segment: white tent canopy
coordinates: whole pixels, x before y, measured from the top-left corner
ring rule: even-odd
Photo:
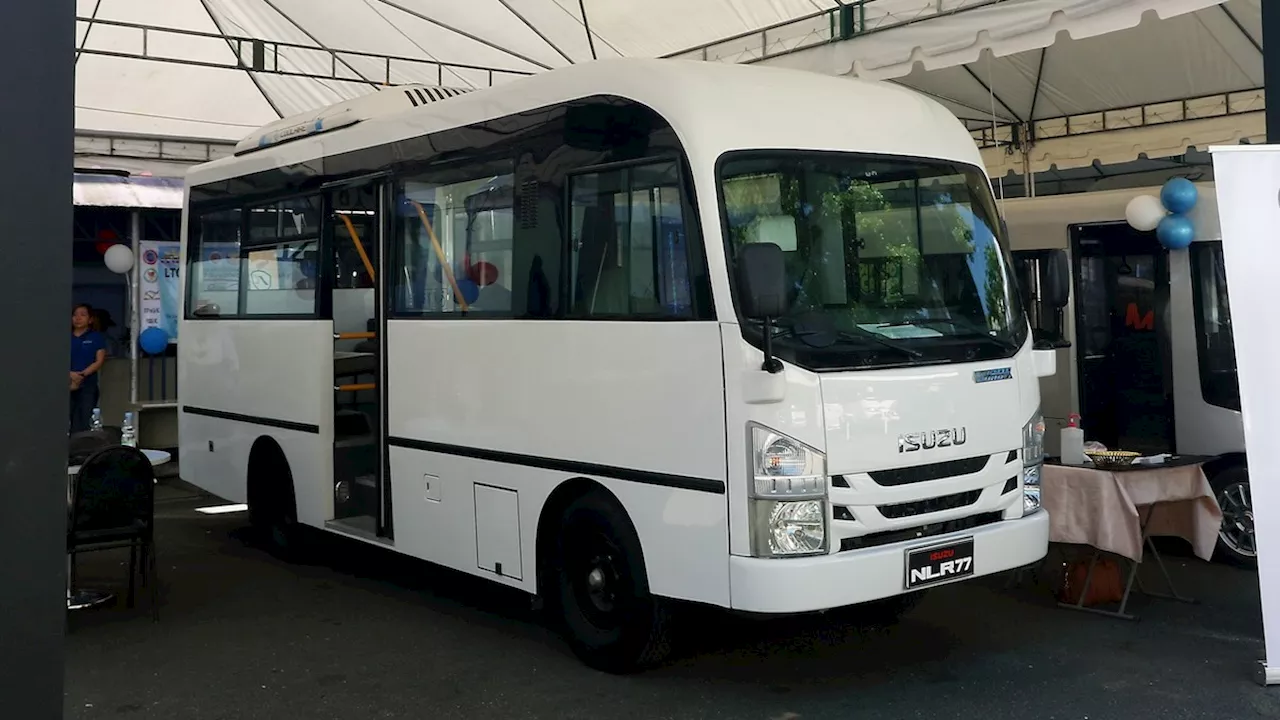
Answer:
[[[992,174],[1035,172],[1132,161],[1144,154],[1154,158],[1182,154],[1189,148],[1261,139],[1264,134],[1261,0],[1024,0],[1009,2],[955,2],[952,13],[910,23],[900,18],[847,41],[817,45],[759,62],[819,72],[899,82],[936,97],[981,133],[988,145],[1001,145],[986,154]]]
[[[383,84],[417,82],[475,88],[593,57],[664,55],[692,46],[833,7],[833,0],[584,0],[441,0],[78,0],[77,46],[84,49],[77,63],[77,127],[82,130],[225,139],[235,139],[272,120],[353,97]],[[248,39],[267,41],[259,47],[262,72],[244,72],[236,66],[254,67],[254,45]]]
[[[226,152],[220,146],[278,118],[367,93],[382,85],[414,82],[459,87],[481,87],[599,56],[656,56],[777,65],[842,76],[860,76],[899,82],[936,97],[970,125],[985,144],[992,174],[1035,173],[1183,154],[1187,148],[1259,139],[1263,131],[1261,0],[846,0],[764,0],[194,0],[78,0],[77,121],[82,156],[159,158],[184,163]],[[153,137],[185,139],[161,147]]]

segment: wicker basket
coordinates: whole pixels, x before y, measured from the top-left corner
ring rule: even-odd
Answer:
[[[1090,458],[1096,468],[1103,469],[1131,466],[1133,462],[1136,458],[1140,457],[1140,453],[1127,451],[1086,451],[1086,456]]]

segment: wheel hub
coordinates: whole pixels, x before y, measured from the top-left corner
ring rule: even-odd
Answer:
[[[588,573],[587,582],[588,586],[591,590],[596,591],[602,590],[605,584],[605,579],[603,571],[599,568],[594,568]]]
[[[1254,515],[1251,504],[1251,498],[1246,486],[1242,483],[1234,483],[1220,490],[1217,499],[1223,514],[1223,524],[1219,534],[1223,542],[1234,552],[1247,557],[1256,557]]]
[[[586,576],[586,589],[589,600],[596,610],[603,614],[611,613],[615,606],[615,592],[616,580],[612,565],[612,558],[606,555],[593,558]]]

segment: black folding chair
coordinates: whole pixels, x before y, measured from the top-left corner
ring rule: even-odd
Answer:
[[[142,583],[150,589],[153,620],[159,620],[158,598],[154,538],[154,472],[149,459],[138,449],[125,446],[111,446],[95,452],[82,463],[75,481],[67,541],[67,550],[70,556],[74,579],[77,554],[129,547],[130,553],[127,606],[132,608],[134,603],[135,580],[141,570]]]
[[[105,448],[120,444],[119,437],[115,437],[104,430],[95,431],[84,431],[72,434],[69,438],[68,466],[81,465],[88,457]]]

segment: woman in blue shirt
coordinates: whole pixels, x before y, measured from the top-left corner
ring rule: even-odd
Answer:
[[[98,372],[104,363],[106,356],[105,338],[92,326],[92,308],[86,304],[79,304],[73,309],[70,357],[70,429],[72,433],[84,431],[90,428],[93,409],[98,406],[99,396]]]

